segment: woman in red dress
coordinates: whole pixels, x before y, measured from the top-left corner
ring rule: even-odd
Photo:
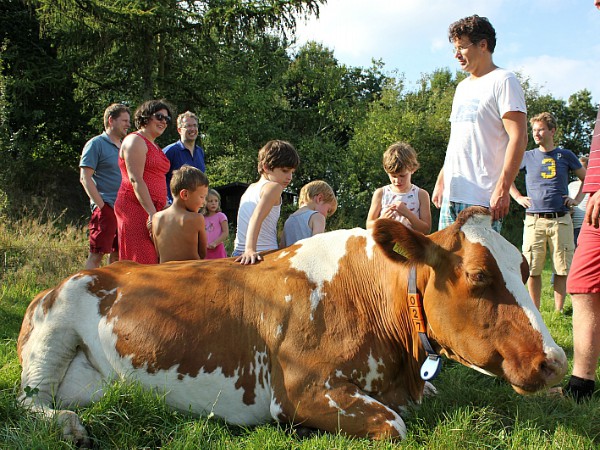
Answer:
[[[130,260],[145,264],[158,264],[158,258],[150,233],[153,215],[164,208],[167,199],[166,184],[166,174],[171,164],[162,151],[154,142],[166,129],[170,123],[172,107],[162,100],[149,100],[139,106],[134,115],[135,126],[139,129],[125,137],[120,150],[119,164],[122,180],[115,204],[115,213],[117,218],[120,260]]]

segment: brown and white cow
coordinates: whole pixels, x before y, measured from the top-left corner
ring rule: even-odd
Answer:
[[[560,381],[568,366],[564,352],[552,339],[522,282],[528,269],[519,251],[491,228],[489,214],[482,208],[469,208],[452,227],[428,236],[413,232],[398,222],[382,219],[377,222],[372,233],[361,229],[341,230],[319,235],[266,255],[259,265],[243,266],[231,260],[194,261],[145,266],[123,261],[100,269],[82,271],[36,297],[27,310],[17,345],[22,368],[22,401],[49,415],[57,413],[68,438],[86,440],[85,431],[74,412],[51,409],[86,405],[101,397],[109,381],[127,377],[164,392],[169,406],[201,414],[211,412],[233,424],[254,425],[274,420],[328,431],[375,438],[406,436],[406,427],[398,412],[410,401],[420,401],[425,386],[418,369],[426,356],[407,312],[408,261],[417,266],[417,287],[422,295],[429,339],[435,350],[463,364],[507,380],[519,393],[534,392]]]

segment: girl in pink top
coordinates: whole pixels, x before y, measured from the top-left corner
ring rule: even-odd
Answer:
[[[226,258],[227,256],[223,241],[228,238],[229,234],[228,220],[225,214],[221,210],[221,198],[219,193],[215,189],[210,189],[206,199],[206,203],[204,215],[205,217],[205,228],[207,236],[207,251],[205,259],[211,259]]]

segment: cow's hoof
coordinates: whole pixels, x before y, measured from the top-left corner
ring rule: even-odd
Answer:
[[[62,410],[57,412],[56,418],[60,426],[61,426],[64,439],[69,441],[81,448],[91,448],[91,442],[85,428],[81,423],[79,417],[72,411]]]

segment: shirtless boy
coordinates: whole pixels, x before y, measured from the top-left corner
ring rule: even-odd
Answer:
[[[174,171],[170,184],[170,188],[173,198],[173,204],[166,209],[155,214],[152,221],[152,235],[160,263],[171,261],[192,260],[205,259],[207,244],[204,217],[199,211],[204,205],[208,191],[208,179],[200,170],[189,165],[185,165]]]

